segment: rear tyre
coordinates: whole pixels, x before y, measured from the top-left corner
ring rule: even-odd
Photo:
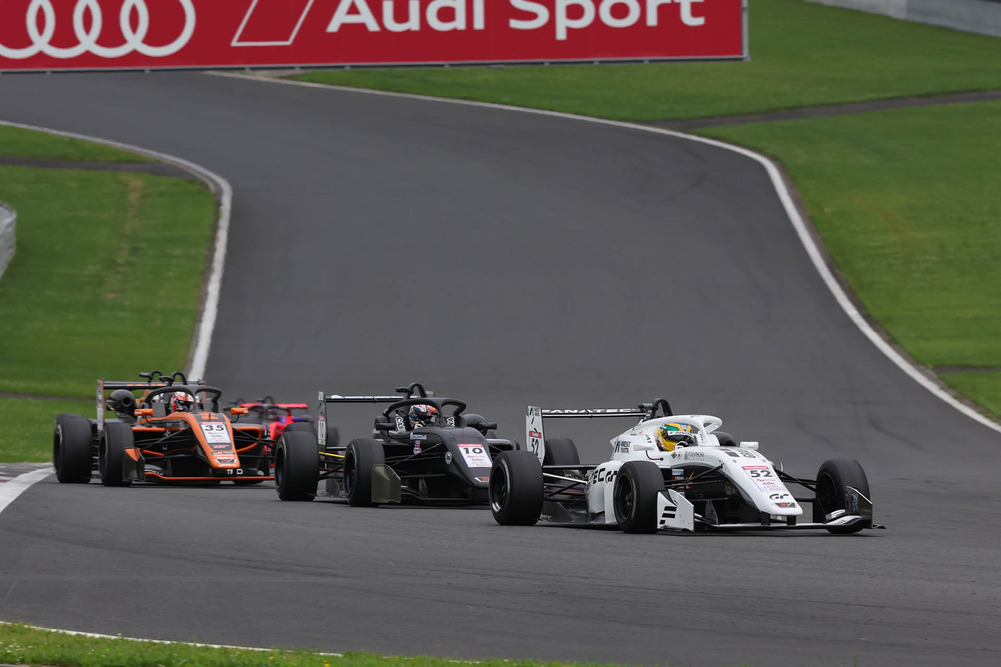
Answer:
[[[279,498],[284,501],[311,501],[315,498],[319,481],[319,455],[315,439],[307,432],[286,430],[278,441],[275,453],[275,482]]]
[[[78,414],[59,414],[56,419],[53,437],[53,462],[59,483],[89,483],[91,477],[93,461],[92,446],[92,433],[89,420]]]
[[[132,481],[123,479],[123,465],[126,454],[126,450],[134,447],[134,436],[130,425],[122,422],[107,422],[99,446],[99,473],[102,484],[109,487],[130,486]]]
[[[727,447],[736,447],[739,445],[733,437],[733,436],[728,433],[720,431],[716,431],[712,434],[717,437],[720,446]]]
[[[539,519],[542,510],[544,497],[543,473],[537,457],[534,453],[522,450],[503,451],[495,458],[491,471],[488,494],[492,514],[497,523],[503,525],[534,525]]]
[[[371,500],[372,488],[373,466],[385,463],[385,456],[382,444],[372,439],[356,439],[348,443],[344,456],[343,481],[344,492],[348,500],[349,505],[359,507],[369,507],[378,505]]]
[[[855,459],[837,459],[825,461],[820,467],[817,474],[816,500],[814,504],[814,521],[823,522],[828,514],[837,510],[846,510],[846,487],[853,487],[871,501],[868,480],[862,467]],[[866,526],[862,523],[850,526],[827,527],[828,532],[835,534],[851,534],[863,530]]]
[[[580,462],[579,454],[575,444],[572,439],[558,438],[545,440],[545,452],[543,461],[543,465],[578,465]]]
[[[292,422],[285,427],[285,432],[296,431],[310,433],[315,440],[317,436],[317,433],[315,425],[309,422],[302,421],[298,422]]]
[[[656,510],[658,493],[665,488],[663,475],[657,465],[648,461],[628,461],[621,466],[615,479],[613,491],[613,503],[615,518],[620,529],[628,533],[654,533],[657,528]]]

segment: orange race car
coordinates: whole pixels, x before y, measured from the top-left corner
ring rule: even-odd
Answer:
[[[220,389],[202,383],[189,383],[181,371],[166,376],[155,371],[139,374],[146,382],[117,382],[98,380],[97,385],[97,419],[90,419],[74,414],[59,414],[55,422],[53,459],[58,481],[65,483],[89,483],[95,468],[104,486],[127,486],[135,482],[215,484],[225,480],[239,484],[254,484],[273,479],[271,472],[274,444],[265,425],[258,423],[235,423],[219,409]],[[234,407],[229,409],[230,416],[246,415],[247,408]],[[105,411],[114,413],[115,417],[108,418]]]

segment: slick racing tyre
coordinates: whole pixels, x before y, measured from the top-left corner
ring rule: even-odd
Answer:
[[[545,439],[545,452],[543,461],[543,465],[577,465],[580,463],[579,454],[575,444],[572,439],[559,438]]]
[[[315,440],[317,434],[315,425],[310,422],[301,421],[299,422],[292,422],[285,427],[285,432],[295,431],[299,431],[311,434]]]
[[[134,447],[134,438],[131,425],[121,422],[107,422],[99,446],[99,473],[102,484],[109,487],[131,486],[132,480],[124,480],[123,465],[126,454],[126,450]]]
[[[344,492],[350,506],[374,506],[378,504],[372,501],[372,488],[373,466],[385,464],[385,456],[382,444],[372,439],[356,439],[348,443],[344,456],[343,481]]]
[[[495,458],[491,471],[489,483],[489,501],[492,514],[499,525],[534,525],[539,519],[543,505],[544,493],[543,474],[537,457],[533,452],[522,450],[503,451]]]
[[[728,433],[720,431],[716,431],[712,433],[717,437],[720,446],[725,447],[735,447],[739,446],[736,440]]]
[[[657,518],[656,514],[658,493],[664,489],[664,477],[657,465],[648,461],[628,461],[620,467],[614,482],[613,495],[613,504],[616,522],[621,530],[628,533],[654,533],[657,528]]]
[[[53,437],[53,462],[59,483],[89,483],[92,471],[92,434],[89,420],[78,414],[59,414],[56,419]]]
[[[276,447],[274,473],[277,492],[280,499],[284,501],[312,501],[315,497],[319,481],[319,456],[315,437],[305,431],[286,431],[280,438]]]
[[[817,475],[816,500],[814,504],[814,521],[823,522],[827,515],[837,510],[855,511],[847,507],[847,494],[846,487],[853,487],[871,501],[868,480],[862,467],[855,459],[836,459],[826,461],[820,466]],[[863,522],[850,526],[837,526],[826,528],[831,534],[850,534],[858,532],[867,527]]]

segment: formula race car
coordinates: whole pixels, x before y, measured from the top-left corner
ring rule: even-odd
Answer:
[[[302,431],[286,431],[278,442],[275,458],[275,478],[279,497],[283,500],[308,501],[315,497],[320,479],[325,481],[327,495],[344,498],[352,506],[370,506],[407,501],[446,504],[486,504],[490,468],[496,455],[501,452],[517,450],[518,442],[490,437],[496,425],[475,414],[465,414],[466,403],[456,399],[436,397],[417,382],[395,390],[401,395],[365,396],[318,395],[317,439]],[[332,437],[332,427],[328,425],[327,405],[352,403],[389,403],[388,407],[376,417],[372,437],[352,439],[344,448]]]
[[[234,407],[245,408],[248,412],[243,416],[237,419],[240,423],[258,423],[263,425],[267,431],[270,440],[277,441],[287,428],[293,424],[307,423],[312,425],[313,419],[307,415],[295,414],[299,411],[307,410],[309,406],[305,403],[276,403],[272,397],[267,396],[251,403],[240,399],[235,402]],[[300,427],[306,430],[316,430],[308,427]]]
[[[633,409],[551,410],[529,407],[526,419],[527,450],[500,453],[491,470],[489,488],[490,505],[495,520],[502,525],[531,525],[540,520],[567,525],[615,526],[628,533],[648,533],[663,529],[680,531],[715,530],[823,529],[836,534],[848,534],[875,527],[867,477],[856,460],[836,459],[822,463],[814,480],[787,475],[758,451],[758,442],[736,442],[730,435],[718,430],[723,422],[717,417],[705,415],[674,415],[665,398]],[[543,418],[618,417],[639,417],[639,424],[612,439],[612,458],[598,465],[581,465],[575,444],[569,439],[545,439]],[[809,491],[806,497],[795,497],[786,484]],[[810,507],[811,521],[801,521],[805,506]]]
[[[227,480],[240,484],[254,484],[271,479],[270,468],[274,445],[261,423],[235,424],[219,409],[220,389],[209,385],[189,383],[181,371],[166,376],[155,371],[139,374],[146,382],[114,382],[101,380],[97,382],[97,418],[89,419],[77,414],[59,414],[55,422],[53,457],[58,481],[65,483],[89,483],[95,467],[104,486],[128,486],[137,481],[165,483],[177,482],[211,484]],[[234,407],[229,410],[235,416],[247,414],[247,408]],[[115,413],[115,418],[106,418],[106,410]]]

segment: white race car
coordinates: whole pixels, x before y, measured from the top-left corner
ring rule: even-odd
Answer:
[[[758,451],[758,442],[736,442],[730,435],[718,430],[723,420],[709,415],[675,415],[664,398],[651,403],[624,409],[545,410],[529,406],[526,425],[528,449],[503,452],[493,462],[489,484],[489,500],[494,519],[502,525],[531,525],[540,520],[566,525],[617,526],[625,532],[646,533],[664,529],[682,531],[715,530],[825,529],[834,534],[851,534],[874,526],[868,480],[858,461],[840,458],[823,462],[814,480],[790,476]],[[545,439],[543,418],[639,417],[639,423],[611,440],[612,459],[597,465],[581,465],[575,444],[569,439]],[[787,485],[810,492],[797,498]],[[809,507],[809,520],[804,521],[804,506]]]

